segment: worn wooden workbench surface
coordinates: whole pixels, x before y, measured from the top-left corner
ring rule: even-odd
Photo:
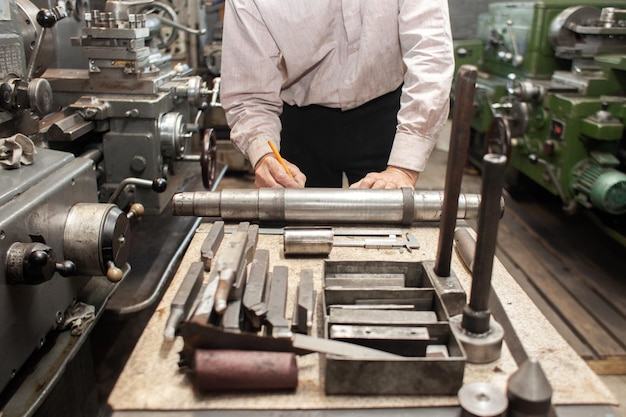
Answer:
[[[211,225],[203,223],[198,230],[171,284],[145,329],[109,397],[109,406],[114,411],[137,410],[274,409],[380,408],[442,406],[457,404],[456,396],[423,397],[415,396],[326,396],[320,383],[319,360],[317,353],[298,357],[299,384],[296,392],[283,393],[231,394],[202,394],[194,390],[188,376],[179,372],[177,364],[182,344],[180,337],[173,342],[165,342],[163,332],[169,312],[169,306],[190,264],[200,259],[200,247]],[[553,328],[500,263],[496,259],[492,283],[528,355],[538,358],[554,390],[553,405],[582,404],[616,404],[616,400],[604,385],[586,364]],[[388,249],[334,248],[327,260],[369,260],[426,261],[435,259],[438,235],[437,224],[413,225],[409,231],[421,242],[421,248],[410,253],[406,250]],[[274,265],[285,265],[289,267],[290,282],[287,315],[291,314],[296,283],[302,269],[313,269],[318,303],[315,327],[319,330],[323,259],[285,259],[282,253],[282,235],[260,235],[257,248],[270,249],[270,271]],[[487,381],[505,391],[508,378],[517,368],[505,343],[500,360],[486,365],[466,365],[464,383]],[[452,267],[465,289],[469,290],[470,276],[454,252]]]

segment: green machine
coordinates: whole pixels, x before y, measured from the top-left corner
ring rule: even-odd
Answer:
[[[564,209],[569,212],[582,209],[593,216],[614,238],[626,243],[626,141],[624,131],[626,120],[626,1],[597,1],[545,0],[529,2],[502,2],[490,4],[488,12],[480,16],[478,24],[478,40],[455,40],[456,65],[475,64],[479,72],[475,95],[470,148],[470,162],[478,167],[485,152],[505,154],[509,160],[508,173],[513,177],[522,174],[562,200]]]

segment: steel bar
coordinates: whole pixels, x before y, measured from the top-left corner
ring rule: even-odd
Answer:
[[[222,241],[224,236],[224,223],[225,222],[221,221],[214,222],[201,247],[201,259],[204,264],[205,271],[209,271],[211,266],[212,261],[218,248]]]
[[[228,221],[236,220],[301,223],[306,222],[316,222],[326,224],[366,223],[383,224],[410,224],[416,221],[440,221],[443,204],[443,192],[435,191],[415,191],[408,189],[383,190],[365,189],[325,189],[319,188],[287,189],[260,188],[262,189],[237,189],[214,191],[183,192],[175,194],[173,198],[173,214],[181,216],[217,217]],[[465,219],[476,217],[480,201],[479,194],[459,194],[456,218]]]
[[[297,354],[305,354],[319,352],[343,358],[380,360],[385,359],[402,359],[400,356],[390,353],[354,344],[296,333],[292,333],[291,337],[283,337],[279,338],[263,336],[256,333],[246,332],[236,333],[226,332],[221,328],[209,323],[204,316],[195,316],[191,321],[184,322],[180,331],[185,341],[185,346],[181,354],[185,361],[190,361],[194,351],[198,349],[228,349],[264,351],[276,351],[293,352]]]
[[[248,236],[248,232],[245,227],[248,223],[242,222],[237,232],[231,236],[225,247],[216,260],[215,268],[218,278],[218,283],[215,295],[215,303],[214,308],[217,314],[223,313],[226,308],[233,286],[241,279],[237,278],[242,274],[245,274],[245,256],[245,252]]]
[[[460,228],[455,231],[454,236],[454,240],[456,249],[459,257],[470,272],[473,270],[475,247],[476,244],[475,240],[468,230],[467,228]]]
[[[305,334],[311,334],[313,323],[313,318],[315,311],[316,292],[315,292],[313,280],[313,271],[309,269],[305,269],[301,271],[300,279],[297,290],[297,301],[292,320],[292,330],[295,332]]]
[[[438,322],[437,314],[433,311],[419,311],[415,310],[411,311],[401,310],[360,310],[336,309],[331,305],[328,320],[326,321],[330,324],[350,324],[373,325],[416,325],[433,324]]]
[[[329,289],[335,287],[369,288],[382,287],[386,287],[405,288],[405,276],[401,274],[390,274],[366,275],[346,274],[346,276],[335,276],[325,279],[324,288]]]
[[[472,280],[469,306],[463,312],[463,328],[474,334],[482,334],[489,330],[489,298],[491,290],[491,278],[497,240],[497,233],[500,216],[500,203],[507,158],[502,155],[488,154],[483,157],[483,180],[481,192],[482,200],[478,221],[476,247],[472,272]]]
[[[289,321],[285,318],[288,284],[288,268],[284,266],[275,266],[273,270],[269,288],[269,294],[267,302],[268,311],[266,315],[266,322],[267,326],[266,333],[275,338],[283,338],[292,336]]]
[[[249,326],[256,331],[261,330],[262,322],[267,312],[267,307],[265,299],[269,266],[269,251],[264,249],[260,249],[256,251],[250,266],[246,288],[243,295],[243,302],[244,310]]]
[[[489,301],[489,309],[492,315],[502,327],[504,331],[504,339],[513,358],[518,366],[528,359],[528,355],[511,322],[497,294],[494,290],[492,285]],[[456,248],[460,258],[471,273],[473,267],[476,242],[472,236],[466,228],[460,228],[455,231],[455,240]]]
[[[464,65],[459,69],[455,85],[455,96],[452,120],[452,128],[444,189],[443,206],[441,217],[438,247],[435,265],[435,273],[439,276],[446,277],[450,276],[450,267],[452,252],[454,230],[456,225],[459,198],[464,169],[468,151],[471,122],[474,110],[473,105],[475,87],[477,76],[477,70],[474,66]]]
[[[378,325],[354,325],[332,324],[329,330],[329,337],[332,339],[339,339],[343,340],[350,339],[375,339],[384,340],[427,341],[431,339],[427,328],[418,326],[400,326]]]
[[[427,327],[415,326],[363,325],[335,325],[329,325],[329,339],[343,341],[357,344],[407,357],[422,358],[426,356],[426,351],[430,338]]]
[[[379,310],[395,310],[412,311],[416,309],[416,306],[411,304],[333,304],[332,308],[336,309],[357,310],[370,310],[374,309]]]
[[[221,317],[221,325],[225,331],[239,333],[242,329],[243,320],[242,309],[242,300],[235,300],[233,301],[229,301],[225,310]]]
[[[186,319],[192,308],[194,301],[200,290],[202,284],[203,276],[202,270],[203,265],[199,262],[195,262],[190,265],[189,269],[170,306],[170,314],[167,321],[164,333],[164,338],[169,341],[174,340],[178,328],[181,322]]]
[[[248,236],[246,245],[245,250],[245,255],[246,263],[249,264],[253,259],[255,253],[258,240],[259,228],[258,224],[248,224],[247,229]]]
[[[504,171],[507,159],[504,155],[486,154],[483,159],[483,170],[482,201],[478,221],[477,239],[472,272],[472,279],[470,301],[463,309],[463,313],[450,318],[450,327],[464,347],[468,362],[478,364],[493,362],[500,357],[502,344],[504,337],[504,329],[496,320],[492,320],[489,308],[489,299],[492,291],[491,282],[491,277],[497,239],[497,230],[500,217],[500,210],[495,210],[495,206],[500,204],[503,182]]]
[[[327,226],[309,227],[285,227],[283,237],[283,249],[285,256],[302,255],[319,256],[317,255],[327,256],[331,252],[334,241],[333,227]]]

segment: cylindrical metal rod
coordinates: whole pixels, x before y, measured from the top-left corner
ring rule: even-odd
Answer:
[[[488,314],[480,314],[488,311],[493,263],[496,247],[498,226],[501,215],[501,208],[500,204],[507,158],[502,155],[488,154],[483,157],[483,179],[481,191],[482,200],[479,211],[476,247],[473,267],[470,299],[468,309],[464,310],[463,327],[473,333],[481,334],[489,329]],[[475,320],[468,316],[475,314],[488,318]]]
[[[416,221],[440,221],[444,193],[436,191],[419,192],[408,189],[384,190],[362,189],[322,189],[318,188],[286,189],[263,188],[261,189],[233,189],[214,192],[206,191],[176,193],[173,198],[173,214],[181,216],[216,217],[225,220],[268,221],[302,223],[320,222],[324,224],[359,223],[402,224],[410,224]],[[459,196],[456,217],[463,219],[477,217],[481,197],[477,194],[464,194]]]
[[[333,247],[334,235],[332,227],[328,226],[320,226],[316,227],[306,226],[304,227],[285,227],[283,235],[283,246],[285,256],[296,255],[308,255],[325,256],[329,255]]]
[[[297,388],[298,382],[298,371],[295,354],[291,352],[277,352],[211,349],[213,350],[196,349],[194,361],[195,365],[195,386],[201,391],[235,391],[254,390],[258,391],[275,390],[292,390]]]
[[[448,156],[444,191],[443,208],[440,225],[439,239],[434,271],[438,276],[445,277],[450,276],[450,268],[452,253],[454,231],[456,224],[458,205],[457,207],[469,144],[469,139],[471,124],[474,108],[473,104],[475,87],[477,76],[477,68],[469,65],[462,65],[459,70],[455,84],[454,105],[453,109],[452,126]]]

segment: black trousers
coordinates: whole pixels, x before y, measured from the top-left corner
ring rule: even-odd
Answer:
[[[397,115],[400,105],[401,87],[394,91],[377,98],[357,108],[347,111],[315,105],[300,107],[284,104],[281,120],[282,124],[281,141],[281,153],[284,158],[297,165],[307,177],[306,187],[325,187],[340,188],[342,184],[342,173],[345,172],[350,184],[359,180],[368,173],[381,171],[386,168],[396,131]]]

